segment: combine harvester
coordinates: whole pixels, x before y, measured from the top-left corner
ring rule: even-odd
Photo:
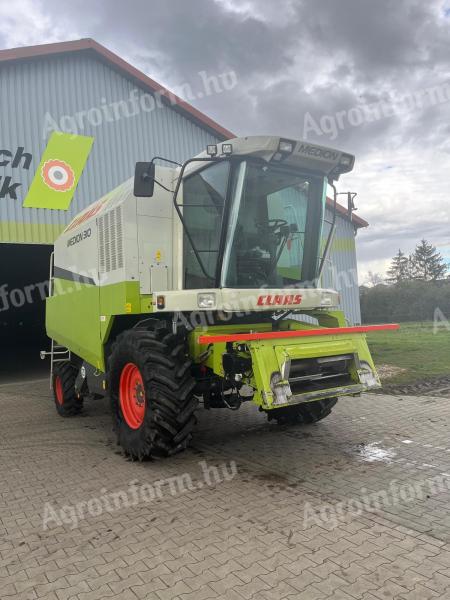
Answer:
[[[119,444],[130,457],[168,456],[187,447],[191,437],[199,401],[206,408],[238,409],[242,403],[251,401],[279,423],[313,423],[329,415],[339,396],[353,396],[381,386],[363,333],[397,326],[348,327],[339,305],[338,292],[317,286],[335,233],[336,193],[334,181],[353,168],[354,156],[332,149],[276,137],[244,137],[208,147],[206,152],[179,165],[160,157],[136,165],[135,179],[126,182],[77,216],[56,241],[51,270],[51,289],[47,304],[46,327],[51,340],[51,380],[58,414],[69,417],[80,412],[85,398],[109,395],[113,421]],[[334,214],[327,236],[324,232],[327,186],[334,188]],[[298,315],[313,317],[308,324]]]

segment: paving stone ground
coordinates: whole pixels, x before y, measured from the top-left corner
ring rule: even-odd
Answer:
[[[113,439],[106,402],[88,402],[84,416],[62,420],[53,408],[47,382],[0,386],[0,600],[99,600],[105,598],[163,600],[246,599],[369,600],[450,598],[450,398],[370,395],[340,400],[329,418],[310,427],[281,427],[268,421],[251,404],[236,412],[221,410],[199,412],[199,422],[191,449],[169,460],[141,463],[125,461]],[[44,516],[53,516],[43,528]]]

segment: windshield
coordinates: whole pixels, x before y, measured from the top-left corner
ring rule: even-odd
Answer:
[[[183,213],[184,233],[183,256],[185,289],[196,289],[220,287],[249,288],[272,287],[277,288],[294,287],[306,282],[313,282],[317,275],[319,244],[321,238],[326,187],[324,177],[302,174],[297,171],[249,161],[244,161],[232,164],[228,161],[222,161],[206,167],[187,177],[183,183]]]
[[[233,181],[231,210],[228,222],[227,241],[223,259],[221,286],[241,288],[269,287],[280,288],[295,286],[306,281],[313,281],[317,274],[319,246],[321,235],[325,196],[324,178],[301,175],[297,172],[249,162],[242,162],[238,167]]]

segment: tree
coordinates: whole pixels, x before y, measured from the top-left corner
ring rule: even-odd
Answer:
[[[410,261],[408,257],[399,249],[398,253],[394,256],[391,262],[391,266],[387,272],[387,276],[386,281],[389,283],[397,284],[411,279],[411,274]]]
[[[411,280],[398,285],[378,286],[366,289],[361,296],[362,323],[428,321],[433,322],[437,314],[440,315],[440,322],[445,318],[450,318],[450,281],[438,282],[429,281]],[[437,313],[437,309],[442,312]]]
[[[366,280],[368,284],[372,287],[374,287],[383,283],[384,283],[384,279],[382,275],[380,273],[376,272],[368,271]]]
[[[419,243],[416,247],[410,259],[411,261],[412,275],[414,279],[425,281],[435,281],[444,278],[447,272],[448,268],[439,252],[437,252],[436,247],[424,239]]]

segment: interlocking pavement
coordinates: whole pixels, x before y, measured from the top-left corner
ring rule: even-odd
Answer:
[[[450,599],[450,481],[450,398],[370,395],[340,400],[330,417],[311,427],[282,427],[270,422],[250,404],[235,412],[224,410],[199,411],[199,421],[191,449],[171,459],[144,463],[126,461],[114,441],[106,401],[87,402],[84,416],[64,420],[56,415],[46,381],[0,386],[0,600],[99,600],[103,598],[163,600],[254,599],[339,600]],[[130,489],[130,485],[153,487],[155,482],[187,473],[196,484],[190,489],[177,490],[125,507],[85,514],[75,523],[68,508]],[[227,466],[229,476],[215,483],[203,479],[202,463],[220,470]],[[46,505],[65,518],[43,527]],[[231,461],[236,462],[237,472],[230,476]]]

